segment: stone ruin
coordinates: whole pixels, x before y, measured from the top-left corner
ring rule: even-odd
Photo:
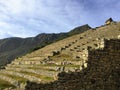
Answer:
[[[111,19],[110,17],[109,19],[105,21],[105,25],[108,25],[112,23],[113,21],[112,17]]]
[[[110,39],[112,40],[105,40],[105,45],[103,49],[97,49],[89,50],[88,53],[88,59],[87,63],[88,65],[83,70],[76,72],[70,72],[68,73],[62,72],[58,74],[58,79],[57,81],[46,84],[37,84],[32,82],[28,82],[27,87],[26,85],[26,90],[120,90],[120,56],[120,40],[114,39]]]

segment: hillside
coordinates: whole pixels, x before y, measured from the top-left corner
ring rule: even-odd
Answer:
[[[3,88],[7,87],[14,88],[18,88],[18,90],[56,90],[59,88],[58,90],[80,90],[76,87],[81,86],[78,88],[82,88],[81,90],[95,90],[92,88],[99,86],[96,90],[108,90],[104,87],[101,89],[102,83],[101,85],[101,80],[106,78],[109,75],[111,75],[109,71],[111,67],[111,63],[113,63],[112,66],[112,71],[117,72],[109,79],[105,82],[109,84],[105,84],[103,85],[111,86],[111,84],[107,82],[115,81],[113,82],[117,84],[118,84],[119,80],[118,81],[114,80],[115,76],[119,78],[119,74],[117,70],[119,70],[120,59],[119,58],[120,55],[119,50],[120,50],[119,43],[120,45],[119,40],[114,42],[114,41],[115,40],[111,41],[113,39],[117,40],[119,38],[120,32],[120,24],[119,22],[115,22],[108,25],[101,26],[93,29],[90,29],[80,34],[74,35],[65,39],[56,42],[46,46],[40,49],[21,57],[16,59],[9,64],[4,69],[0,71],[0,87]],[[79,80],[82,80],[84,83],[80,83],[82,82],[80,81],[75,81],[75,82],[78,86],[72,88],[71,85],[74,86],[74,81],[75,80],[77,80],[76,78],[82,78],[81,76],[85,76],[83,77],[85,78]],[[76,77],[74,80],[74,76],[71,72],[79,72],[78,74],[75,73],[75,77]],[[100,69],[96,69],[98,66],[103,73],[101,74],[96,72],[102,72],[98,70]],[[113,88],[117,88],[119,87],[115,84]],[[65,75],[67,74],[62,74],[64,72],[69,74]],[[90,87],[85,87],[90,84]],[[87,82],[87,76],[89,76],[89,77]],[[93,78],[97,78],[94,81]],[[89,50],[94,50],[90,52]],[[91,82],[92,84],[94,86],[91,86]],[[105,42],[108,40],[108,43]],[[97,80],[100,80],[98,83]],[[110,90],[114,90],[116,89],[112,89]],[[84,79],[86,80],[85,83]],[[111,60],[110,62],[108,61]],[[86,71],[87,68],[87,73]],[[65,78],[63,77],[66,76]]]
[[[43,47],[49,44],[65,38],[76,34],[81,33],[91,28],[91,27],[87,25],[83,25],[83,26],[78,27],[74,29],[69,32],[65,33],[53,34],[45,34],[45,33],[37,35],[36,37],[24,38],[26,39],[14,37],[12,38],[8,38],[0,40],[0,66],[3,65],[10,63],[10,62],[16,58],[26,54],[27,53],[28,53],[41,48],[42,47]]]
[[[120,86],[119,88],[120,82],[120,65],[119,67],[120,61],[120,39],[109,39],[111,40],[106,40],[104,41],[105,45],[102,49],[93,49],[88,51],[88,60],[86,61],[87,65],[87,67],[84,67],[83,65],[82,70],[81,70],[77,68],[74,72],[62,72],[58,74],[58,79],[56,81],[48,83],[40,83],[40,84],[33,82],[27,82],[27,84],[25,88],[25,90],[120,90]]]

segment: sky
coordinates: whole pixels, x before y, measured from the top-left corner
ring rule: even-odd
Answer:
[[[38,35],[36,34],[45,33],[54,33],[67,32],[71,30],[76,27],[86,24],[88,24],[92,27],[96,27],[104,24],[104,23],[108,18],[112,17],[114,19],[112,20],[119,21],[120,19],[120,0],[0,0],[0,39],[10,37],[24,37],[22,38],[28,37],[32,37]]]

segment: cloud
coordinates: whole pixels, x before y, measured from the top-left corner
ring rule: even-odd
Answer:
[[[94,27],[99,25],[104,24],[104,22],[107,18],[112,17],[116,20],[120,20],[119,14],[120,10],[120,1],[118,0],[110,0],[112,1],[106,0],[0,0],[0,38],[3,38],[11,36],[18,37],[23,37],[34,36],[40,33],[45,33],[43,32],[50,33],[65,32],[70,30],[75,27],[78,26],[85,24],[89,24]]]
[[[6,23],[4,22],[0,22],[0,28],[1,26],[0,31],[0,36],[2,39],[2,36],[7,36],[7,34],[9,38],[10,36],[15,37],[22,37],[20,36],[25,37],[26,37],[26,33],[30,36],[34,36],[32,34],[33,31],[29,31],[29,34],[27,30],[26,32],[26,29],[22,26],[13,24]]]

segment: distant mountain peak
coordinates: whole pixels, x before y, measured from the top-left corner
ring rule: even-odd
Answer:
[[[88,24],[84,24],[86,25],[79,26],[75,28],[69,32],[70,35],[77,34],[81,33],[87,30],[91,29],[91,28]]]

